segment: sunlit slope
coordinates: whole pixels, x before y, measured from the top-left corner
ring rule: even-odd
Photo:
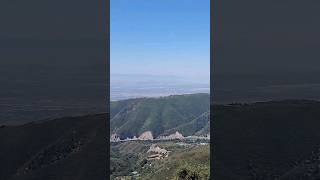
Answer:
[[[176,95],[158,98],[142,98],[111,102],[111,123],[110,121],[111,129],[111,133],[117,133],[122,138],[137,136],[146,131],[151,131],[155,137],[156,136],[175,131],[173,130],[183,131],[183,135],[192,135],[198,132],[203,132],[204,134],[208,132],[209,115],[209,94],[202,93],[198,94]],[[183,130],[187,127],[188,131]]]
[[[131,174],[130,172],[136,171],[139,175],[137,179],[145,180],[152,179],[158,180],[167,179],[177,179],[178,176],[183,179],[187,179],[195,175],[199,179],[208,179],[210,172],[210,145],[200,145],[190,144],[186,146],[177,145],[177,142],[158,142],[156,145],[170,151],[169,156],[163,159],[157,160],[147,160],[149,154],[147,152],[152,142],[124,142],[126,143],[121,143],[111,146],[111,170],[110,168],[111,175],[111,179],[122,178]]]

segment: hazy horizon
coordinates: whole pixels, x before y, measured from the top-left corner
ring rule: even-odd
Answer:
[[[152,97],[166,95],[181,94],[197,92],[203,92],[202,88],[209,92],[210,76],[210,12],[209,7],[210,1],[201,1],[189,0],[183,1],[177,0],[150,1],[144,0],[137,1],[123,0],[111,0],[111,17],[110,60],[111,100],[141,97]]]
[[[110,97],[111,101],[145,97],[158,97],[165,96],[182,94],[205,93],[210,93],[210,83],[208,79],[198,81],[194,79],[190,79],[183,77],[168,75],[155,75],[133,74],[112,74],[110,84]]]

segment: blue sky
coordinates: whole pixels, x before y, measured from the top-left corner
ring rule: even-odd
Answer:
[[[142,74],[182,76],[188,78],[204,78],[209,79],[210,69],[210,6],[210,0],[111,0],[111,23],[111,37],[110,41],[111,45],[111,79],[113,74]]]

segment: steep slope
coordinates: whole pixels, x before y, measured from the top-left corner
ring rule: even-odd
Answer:
[[[149,169],[147,168],[143,170],[141,175],[142,179],[153,179],[157,180],[168,179],[202,179],[207,180],[210,176],[210,149],[208,144],[204,146],[198,146],[187,148],[185,148],[179,152],[173,152],[172,155],[165,159],[159,160],[161,161],[156,161],[152,163],[152,168]]]
[[[318,149],[312,152],[309,157],[299,162],[296,162],[292,169],[291,169],[282,175],[277,178],[280,180],[298,180],[302,179],[307,180],[312,180],[319,179],[320,177],[320,148],[318,148]]]
[[[176,132],[177,131],[183,134],[188,135],[204,135],[209,133],[210,129],[210,114],[208,110],[207,112],[205,112],[193,120],[187,123],[183,124],[180,125],[172,129],[167,130],[163,133],[166,134],[171,134]]]
[[[198,126],[192,127],[190,125],[191,131],[185,131],[183,135],[192,135],[206,126],[207,126],[209,116],[204,116],[209,109],[209,94],[200,94],[178,95],[156,98],[143,98],[111,102],[111,121],[110,123],[111,129],[110,133],[117,133],[122,138],[137,136],[146,131],[151,131],[155,137],[162,134],[169,130],[176,128],[182,130],[178,127],[188,123],[197,124],[197,120],[199,120]]]
[[[274,179],[277,177],[284,179],[299,179],[302,175],[307,174],[307,170],[299,164],[310,157],[313,151],[316,151],[320,143],[320,133],[319,129],[320,125],[320,102],[314,101],[292,100],[285,101],[263,102],[259,103],[247,104],[217,105],[213,107],[213,125],[215,129],[213,145],[214,149],[214,167],[216,170],[215,179],[230,179],[230,174],[235,179]]]
[[[106,178],[106,163],[107,159],[106,154],[106,130],[107,114],[101,114],[99,115],[94,115],[78,117],[72,117],[59,119],[36,123],[31,123],[19,126],[5,126],[0,129],[0,179],[21,180],[26,180],[57,179],[62,180],[77,179],[81,180],[92,179],[100,180]]]

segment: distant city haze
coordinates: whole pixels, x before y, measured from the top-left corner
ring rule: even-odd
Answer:
[[[210,1],[180,0],[160,0],[156,1],[142,0],[137,1],[125,0],[111,0],[111,19],[110,23],[111,33],[110,49],[111,93],[111,100],[125,99],[139,97],[153,97],[164,96],[174,94],[181,94],[201,92],[209,92],[210,68]]]
[[[146,97],[158,97],[179,94],[207,93],[211,92],[210,91],[210,86],[209,79],[202,79],[181,77],[175,76],[154,75],[122,74],[112,74],[110,84],[110,97],[111,101],[129,99],[133,98]]]

